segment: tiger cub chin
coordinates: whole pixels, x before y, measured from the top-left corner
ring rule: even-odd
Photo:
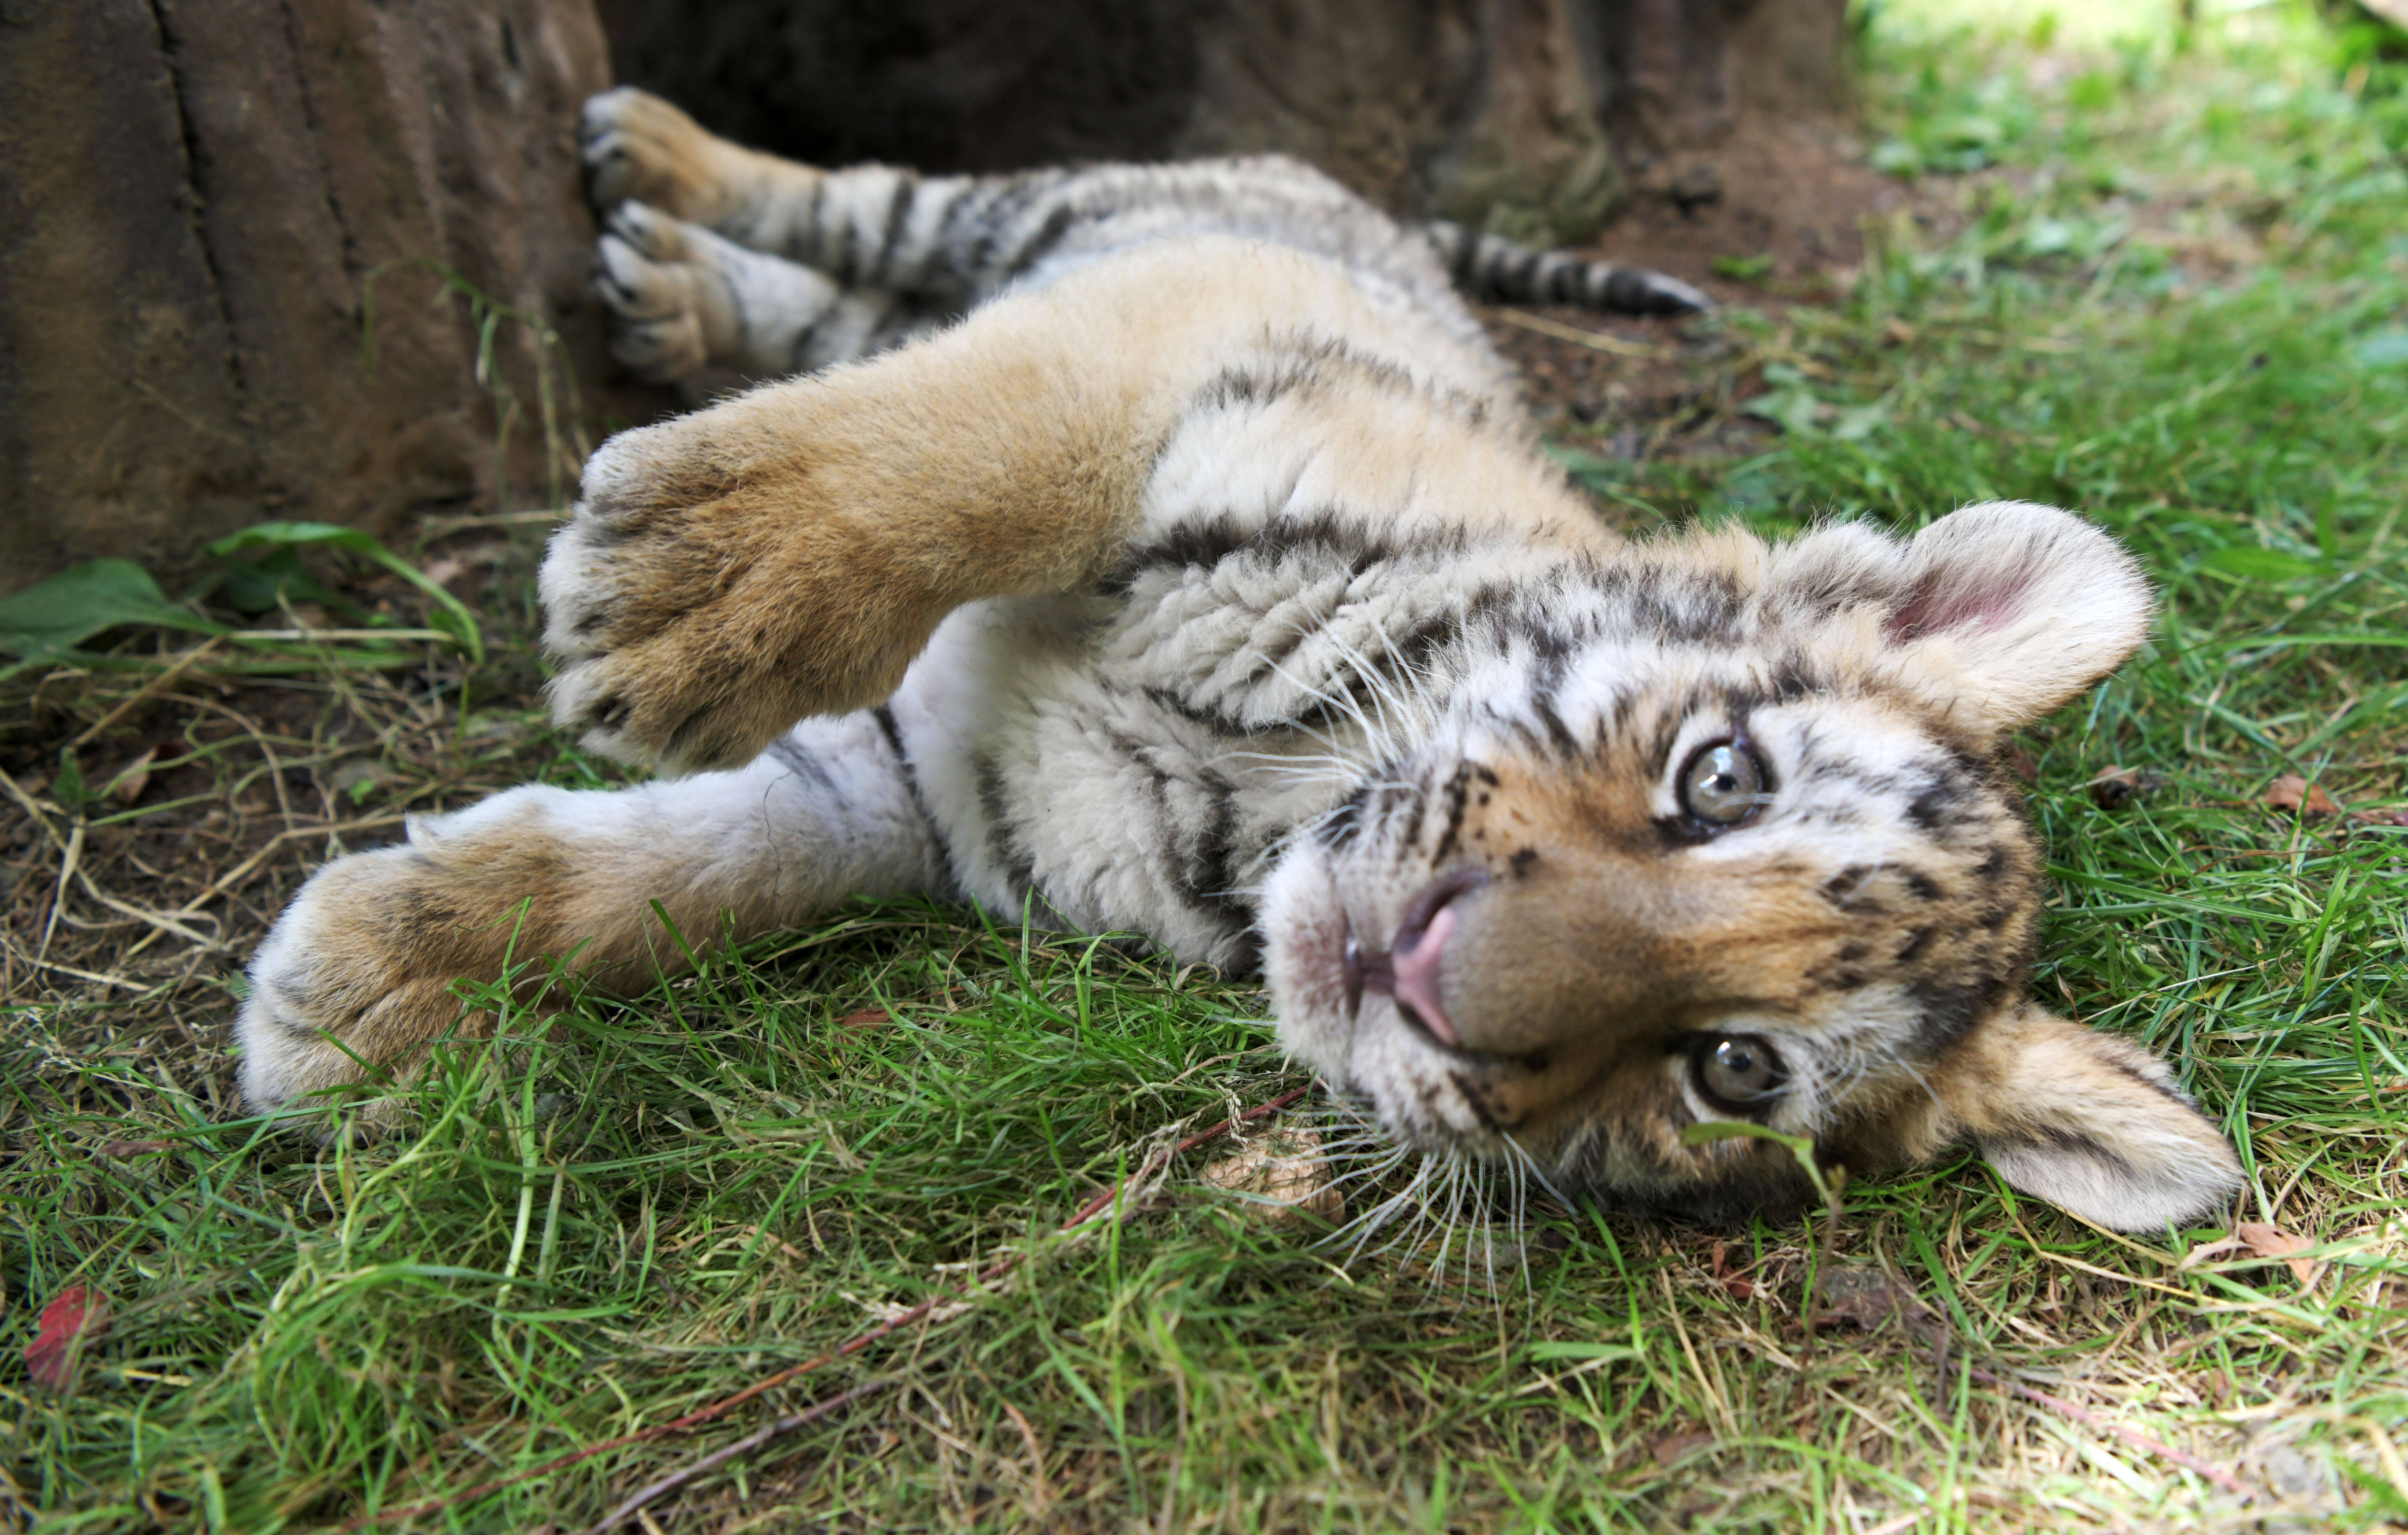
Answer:
[[[2019,503],[1965,508],[1902,539],[1850,524],[1773,545],[1731,529],[1623,541],[1538,453],[1507,372],[1455,290],[1648,309],[1703,303],[1672,280],[1389,220],[1301,165],[1274,159],[954,178],[791,165],[713,138],[663,101],[617,91],[586,107],[590,191],[608,217],[596,273],[629,365],[667,379],[710,366],[788,379],[604,444],[542,570],[556,719],[598,750],[666,775],[618,793],[528,786],[409,825],[408,843],[337,860],[303,888],[256,954],[239,1026],[246,1097],[264,1109],[368,1075],[405,1076],[446,1033],[477,1033],[450,988],[536,954],[567,955],[603,983],[640,983],[684,958],[658,924],[746,936],[805,921],[853,894],[924,893],[1077,928],[1140,932],[1183,959],[1263,969],[1284,1042],[1409,1145],[1521,1157],[1598,1200],[1716,1221],[1794,1208],[1808,1191],[1787,1151],[1748,1138],[1684,1144],[1690,1125],[1740,1119],[1813,1138],[1822,1155],[1863,1172],[1973,1145],[2010,1184],[2104,1225],[2137,1229],[2208,1214],[2240,1186],[2232,1152],[2149,1054],[2049,1014],[2028,995],[2042,890],[2041,854],[1997,755],[2008,733],[2076,697],[2133,651],[2152,620],[2151,592],[2119,546],[2070,513]]]

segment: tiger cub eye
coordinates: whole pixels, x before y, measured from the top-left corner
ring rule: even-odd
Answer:
[[[1786,1077],[1776,1054],[1763,1040],[1750,1036],[1727,1036],[1715,1040],[1694,1056],[1697,1083],[1703,1096],[1720,1107],[1741,1110],[1777,1095]]]
[[[1765,776],[1760,764],[1751,752],[1733,742],[1724,742],[1702,749],[1691,760],[1681,780],[1679,790],[1682,808],[1696,819],[1712,826],[1728,826],[1745,820],[1760,804]]]

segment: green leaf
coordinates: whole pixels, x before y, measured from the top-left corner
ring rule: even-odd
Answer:
[[[147,571],[130,560],[108,558],[80,565],[0,601],[0,649],[22,658],[18,665],[0,670],[0,676],[62,655],[97,634],[125,625],[154,625],[214,635],[229,631],[168,600]]]
[[[452,595],[371,536],[360,530],[319,523],[294,522],[258,524],[207,546],[209,555],[223,560],[247,550],[313,545],[338,548],[368,559],[415,585],[438,606],[428,614],[428,626],[449,634],[473,660],[482,662],[484,655],[480,634],[472,612]]]
[[[1731,1121],[1713,1120],[1695,1122],[1683,1129],[1680,1138],[1682,1145],[1692,1146],[1736,1139],[1750,1139],[1772,1141],[1786,1147],[1796,1155],[1812,1155],[1813,1144],[1811,1137],[1791,1135],[1751,1121]]]
[[[2351,349],[2353,357],[2360,367],[2372,369],[2408,366],[2408,327],[2392,327],[2371,334],[2358,341]]]
[[[62,747],[59,754],[60,766],[50,787],[52,797],[71,814],[94,797],[87,788],[79,759],[71,747]]]
[[[366,618],[359,607],[315,581],[303,567],[297,549],[280,546],[255,560],[225,559],[218,581],[216,595],[241,612],[253,615],[276,611],[288,602],[311,602],[343,613],[357,622]]]
[[[2197,561],[2200,568],[2258,581],[2283,582],[2317,578],[2330,573],[2326,563],[2272,549],[2245,546],[2235,546],[2208,552]]]
[[[1908,177],[1918,175],[1925,167],[1924,156],[1912,145],[1899,139],[1890,139],[1874,146],[1868,158],[1873,168],[1891,175]]]
[[[1727,1140],[1752,1139],[1774,1142],[1789,1150],[1826,1204],[1836,1208],[1836,1191],[1823,1171],[1815,1154],[1814,1142],[1811,1137],[1787,1134],[1751,1121],[1698,1121],[1683,1129],[1679,1140],[1684,1146],[1696,1146]]]
[[[1804,385],[1793,385],[1774,390],[1744,403],[1741,409],[1745,413],[1773,422],[1789,436],[1807,437],[1819,435],[1818,422],[1824,408],[1822,402]],[[1769,380],[1773,377],[1773,369],[1768,366],[1766,373]]]
[[[1530,1346],[1528,1356],[1535,1361],[1564,1360],[1610,1360],[1637,1359],[1643,1357],[1638,1350],[1626,1344],[1565,1341],[1538,1341]]]

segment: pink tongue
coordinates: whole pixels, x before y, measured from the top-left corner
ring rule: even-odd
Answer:
[[[1391,956],[1394,980],[1393,994],[1398,1001],[1411,1008],[1433,1035],[1451,1047],[1460,1043],[1455,1029],[1445,1013],[1439,992],[1443,953],[1457,920],[1452,907],[1442,907],[1432,917],[1412,950],[1397,950]]]

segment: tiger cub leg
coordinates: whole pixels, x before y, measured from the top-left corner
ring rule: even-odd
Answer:
[[[603,211],[624,201],[642,202],[748,248],[811,266],[845,285],[915,293],[926,287],[946,293],[956,308],[968,298],[955,253],[947,251],[948,212],[980,188],[1029,178],[923,177],[908,169],[871,164],[829,171],[743,148],[710,134],[680,108],[635,88],[623,87],[592,97],[580,112],[580,143],[591,202]]]
[[[643,204],[625,201],[611,210],[597,246],[595,288],[612,313],[611,352],[623,365],[653,382],[672,382],[709,366],[727,366],[755,377],[777,377],[812,370],[890,347],[930,323],[929,317],[886,291],[843,287],[804,265],[751,250]]]
[[[248,995],[236,1024],[245,1101],[264,1110],[363,1077],[408,1074],[445,1034],[478,1035],[492,1026],[453,993],[457,980],[493,981],[525,962],[559,957],[609,986],[635,987],[686,965],[684,948],[663,928],[654,901],[694,948],[776,930],[829,909],[850,894],[945,893],[947,865],[892,739],[876,714],[810,721],[739,770],[605,792],[523,785],[452,814],[411,818],[407,843],[351,855],[320,869],[287,907],[250,964]],[[538,962],[526,968],[532,982],[550,973]]]

